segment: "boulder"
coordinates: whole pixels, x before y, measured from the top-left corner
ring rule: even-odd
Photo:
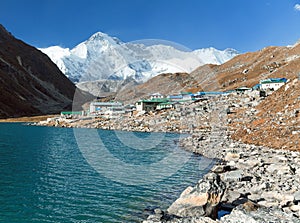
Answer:
[[[250,167],[248,168],[252,168],[259,165],[259,163],[260,165],[262,161],[258,159],[249,159],[245,161],[244,164],[244,165]]]
[[[276,164],[278,163],[274,164],[276,163],[269,165],[267,169],[268,172],[271,173],[277,172],[277,173],[281,175],[290,173],[290,169],[291,170],[289,166],[284,164]]]
[[[168,217],[170,218],[164,219],[164,218],[159,220],[151,219],[150,217],[145,221],[142,222],[144,223],[215,223],[217,222],[207,217],[193,217],[179,218],[172,216]]]
[[[230,171],[222,174],[221,176],[222,180],[227,181],[240,181],[242,179],[243,171],[241,170],[233,170],[235,171]]]
[[[238,161],[240,158],[240,154],[236,153],[228,152],[225,156],[225,161]]]
[[[294,193],[294,198],[296,202],[300,202],[300,191],[298,191]]]
[[[204,176],[202,180],[201,179],[193,189],[189,188],[185,190],[182,194],[168,209],[168,213],[171,214],[182,217],[202,217],[200,216],[210,217],[215,220],[217,216],[218,206],[221,200],[225,190],[225,183],[221,181],[219,175],[211,173]]]
[[[292,205],[291,207],[290,205],[290,210],[294,212],[299,212],[300,210],[300,205]]]
[[[239,198],[240,198],[241,194],[240,193],[236,191],[228,190],[225,195],[224,198],[225,198],[227,202],[232,203]]]
[[[285,223],[289,222],[290,223],[299,223],[299,219],[291,214],[286,213],[282,210],[278,208],[270,208],[260,207],[249,210],[244,207],[244,205],[241,205],[236,208],[228,215],[223,216],[220,220],[221,223],[239,223],[243,222],[252,223],[263,223],[268,222]]]
[[[257,202],[261,200],[261,198],[262,200],[261,195],[255,194],[250,194],[250,196],[249,194],[247,198],[252,201]]]
[[[215,173],[220,173],[224,172],[224,166],[222,165],[216,165],[210,170]]]

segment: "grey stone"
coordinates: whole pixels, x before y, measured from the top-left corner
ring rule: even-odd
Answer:
[[[157,214],[163,214],[163,211],[160,209],[158,208],[154,210],[154,213]]]
[[[230,152],[226,154],[224,159],[226,160],[224,161],[238,161],[240,158],[240,154],[236,153],[235,153]]]
[[[212,168],[212,172],[216,173],[220,173],[224,172],[224,166],[222,165],[217,165]]]
[[[295,201],[300,202],[300,191],[298,191],[294,193],[294,197]]]
[[[289,194],[284,194],[282,195],[277,198],[279,201],[281,206],[284,206],[288,204],[293,202],[294,200],[294,196]]]
[[[286,213],[282,210],[278,208],[267,208],[261,207],[255,210],[247,211],[243,208],[243,205],[241,205],[236,208],[228,215],[223,216],[220,220],[221,223],[244,223],[242,222],[249,223],[269,223],[273,222],[280,223],[299,223],[299,218],[293,216],[293,215]]]
[[[264,182],[260,184],[255,186],[256,187],[252,187],[250,190],[251,193],[261,193],[264,189],[268,188],[268,186],[266,182]]]
[[[276,173],[280,174],[284,174],[289,173],[291,169],[290,168],[288,165],[282,164],[276,164],[278,163],[274,164],[275,163],[271,164],[265,169],[270,173],[278,172]]]
[[[241,170],[233,170],[235,171],[230,171],[225,173],[221,175],[221,178],[225,181],[240,181],[242,179],[243,171]]]
[[[238,199],[239,197],[240,199],[241,194],[239,192],[233,191],[229,190],[231,191],[227,191],[226,196],[227,202],[231,203]]]
[[[294,212],[299,212],[300,210],[300,205],[292,205],[291,207],[290,205],[290,210]]]
[[[260,195],[256,194],[250,194],[249,196],[248,194],[248,199],[252,201],[257,202],[261,200],[262,198]]]
[[[249,167],[252,168],[258,165],[263,161],[259,160],[255,159],[257,160],[251,159],[247,160],[246,160],[244,164]]]
[[[268,200],[272,200],[276,199],[277,200],[281,200],[281,194],[276,191],[264,191],[264,193],[263,191],[261,195],[264,199]]]
[[[275,201],[270,201],[262,200],[264,201],[260,201],[259,200],[258,205],[270,208],[273,207],[277,207],[279,204],[279,202],[274,200]]]
[[[216,218],[217,211],[217,207],[224,193],[225,189],[225,183],[223,183],[218,175],[214,173],[206,174],[203,179],[198,182],[197,185],[193,188],[190,187],[184,191],[180,197],[168,208],[168,213],[176,215],[182,217],[195,217],[206,216]]]

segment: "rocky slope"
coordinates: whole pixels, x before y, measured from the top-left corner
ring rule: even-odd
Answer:
[[[124,88],[117,93],[115,97],[116,100],[122,101],[126,103],[133,103],[142,98],[148,98],[151,93],[160,92],[161,94],[168,95],[172,93],[179,93],[192,86],[197,83],[191,78],[189,74],[185,73],[172,73],[174,74],[168,73],[170,74],[162,74],[155,77],[142,84]]]
[[[203,90],[206,91],[218,91],[231,90],[243,86],[252,87],[257,84],[258,84],[261,79],[280,77],[284,77],[288,79],[292,79],[298,77],[300,70],[300,44],[296,43],[294,46],[286,47],[268,47],[256,52],[252,52],[238,55],[224,64],[218,65],[204,65],[198,68],[189,74],[185,73],[165,74],[159,75],[145,83],[125,90],[118,93],[117,99],[123,100],[125,101],[133,98],[137,98],[141,95],[145,97],[154,92],[161,92],[167,94],[182,91],[188,91],[195,92]]]
[[[300,80],[296,78],[285,85],[268,97],[260,104],[250,110],[246,108],[239,109],[232,120],[234,120],[232,124],[231,124],[236,130],[232,136],[235,140],[240,140],[246,143],[268,146],[274,148],[281,149],[300,150]]]
[[[0,111],[0,118],[47,114],[52,113],[58,113],[64,109],[70,109],[72,104],[72,100],[76,89],[75,85],[65,77],[53,62],[44,54],[35,48],[13,37],[4,27],[0,25]],[[84,99],[83,95],[79,92],[78,97]]]
[[[219,66],[210,67],[210,72],[205,67],[201,67],[194,71],[191,75],[203,88],[214,90],[228,90],[243,86],[251,87],[260,82],[258,80],[274,77],[283,77],[290,79],[297,77],[300,70],[300,44],[296,43],[294,46],[288,47],[268,47],[256,52],[247,53],[239,55],[227,62]]]
[[[213,152],[217,152],[223,160],[211,169],[212,173],[207,174],[198,184],[193,187],[189,187],[183,191],[180,197],[168,208],[167,212],[156,209],[153,215],[150,215],[144,223],[175,223],[193,222],[202,223],[215,222],[232,223],[251,222],[255,223],[278,222],[283,223],[292,222],[299,223],[300,213],[300,195],[299,190],[300,186],[299,177],[300,171],[299,160],[300,154],[297,152],[293,152],[285,150],[274,150],[270,148],[227,141],[229,142],[221,151],[216,147],[212,148]],[[215,195],[215,209],[231,212],[217,220],[213,220],[208,217],[206,209],[212,202],[210,201],[214,198],[211,194]],[[215,188],[207,186],[211,185],[211,180],[207,180],[213,173],[220,177],[220,181],[214,184]],[[202,154],[202,152],[206,153],[205,148],[193,146],[195,152]],[[194,137],[193,140],[196,145],[199,137]],[[199,187],[202,182],[205,181],[205,186]]]

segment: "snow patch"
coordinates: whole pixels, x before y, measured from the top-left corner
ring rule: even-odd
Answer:
[[[67,57],[71,55],[69,48],[63,48],[59,46],[50,46],[52,47],[44,48],[39,48],[42,52],[48,55],[50,59],[54,62],[63,73],[66,74],[68,70],[63,60],[64,57]]]
[[[86,59],[87,57],[87,48],[85,43],[80,43],[80,44],[76,46],[76,47],[71,50],[71,54],[83,59]]]

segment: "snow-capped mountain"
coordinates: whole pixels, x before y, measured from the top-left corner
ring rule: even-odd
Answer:
[[[55,46],[47,48],[41,48],[40,50],[49,56],[54,63],[56,63],[60,70],[75,83],[100,80],[124,80],[130,77],[140,82],[145,81],[161,73],[190,72],[201,65],[209,63],[216,64],[220,64],[229,60],[239,53],[232,49],[228,49],[221,51],[213,48],[201,49],[193,51],[188,51],[180,49],[173,44],[166,45],[165,42],[156,41],[148,42],[133,42],[125,43],[116,38],[100,32],[97,32],[87,40],[79,44],[72,49]]]
[[[64,74],[67,72],[67,69],[64,63],[63,58],[66,57],[70,56],[71,52],[70,52],[69,48],[63,48],[59,46],[50,46],[52,47],[41,49],[40,50],[44,53],[48,55],[48,56],[57,66]]]
[[[192,52],[195,54],[201,59],[203,63],[208,64],[215,64],[219,65],[224,63],[228,61],[237,55],[238,55],[238,52],[236,50],[228,48],[223,51],[210,47],[211,48],[199,49]]]

